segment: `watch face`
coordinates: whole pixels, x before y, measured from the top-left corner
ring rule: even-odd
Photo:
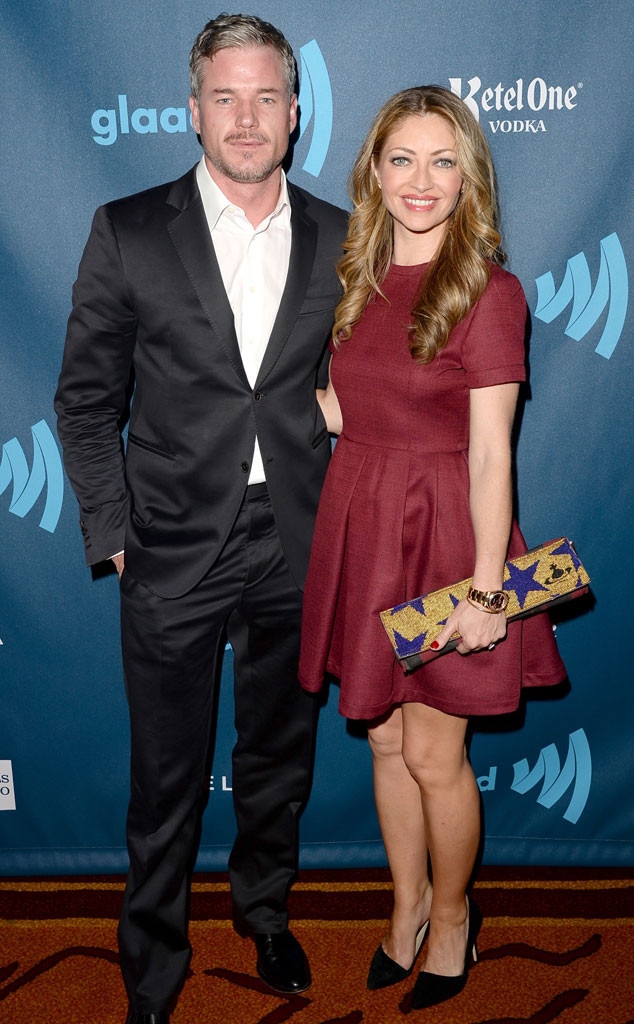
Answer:
[[[489,602],[490,607],[496,611],[501,611],[505,609],[508,602],[508,596],[503,592],[490,595]]]

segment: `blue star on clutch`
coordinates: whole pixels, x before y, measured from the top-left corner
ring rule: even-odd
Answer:
[[[540,563],[538,559],[525,569],[521,569],[509,562],[507,564],[509,572],[509,580],[505,582],[504,589],[515,592],[520,608],[523,609],[528,595],[531,592],[543,591],[548,592],[548,588],[535,580],[533,575],[536,568]]]
[[[413,654],[418,654],[424,645],[427,634],[427,630],[411,639],[407,639],[395,629],[393,629],[394,644],[398,658],[403,658]],[[417,612],[423,617],[425,617],[425,613],[423,597],[419,597],[410,601],[394,607],[390,610],[393,616],[406,608],[411,608]]]
[[[453,594],[448,594],[452,603],[454,610],[461,600]],[[439,620],[438,625],[444,626],[447,622],[449,616],[443,620]]]
[[[418,597],[416,598],[398,605],[389,610],[391,615],[399,614],[402,610],[411,608],[419,613],[424,618],[426,614],[424,607],[424,597]]]
[[[412,639],[408,640],[397,631],[393,631],[395,646],[396,644],[397,657],[402,658],[414,654],[418,654],[424,648],[427,632],[427,630]]]

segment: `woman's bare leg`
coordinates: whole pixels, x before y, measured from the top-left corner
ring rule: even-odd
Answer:
[[[403,759],[403,719],[401,708],[397,706],[386,718],[370,724],[368,732],[373,758],[374,791],[378,816],[392,877],[394,890],[394,908],[388,932],[382,944],[387,955],[407,970],[410,966],[415,954],[415,937],[422,924],[429,919],[432,894],[428,874],[428,853],[420,791],[417,783],[410,773]]]
[[[435,974],[457,976],[463,972],[467,931],[467,912],[466,891],[478,850],[480,835],[480,805],[477,784],[466,754],[465,743],[467,719],[446,714],[422,704],[410,703],[402,706],[403,739],[403,760],[419,792],[424,823],[424,832],[432,866],[433,894],[425,970]]]

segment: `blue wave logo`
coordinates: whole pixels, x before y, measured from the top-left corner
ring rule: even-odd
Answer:
[[[510,789],[520,794],[524,794],[537,785],[542,784],[537,800],[540,805],[550,809],[572,788],[572,792],[568,806],[563,815],[564,819],[574,824],[578,821],[586,805],[590,791],[592,776],[592,759],[587,738],[583,728],[570,734],[567,756],[562,769],[557,747],[553,743],[541,750],[534,767],[530,769],[528,761],[523,759],[514,764],[514,779]]]
[[[64,489],[64,477],[60,454],[54,436],[44,419],[32,426],[33,458],[30,470],[23,450],[16,437],[3,444],[0,465],[0,495],[14,482],[9,511],[22,519],[33,509],[42,493],[46,490],[46,498],[39,526],[50,533],[55,531],[61,513]]]
[[[536,316],[545,323],[551,323],[572,301],[572,309],[564,333],[578,342],[594,327],[607,307],[607,315],[601,336],[595,350],[600,355],[607,359],[611,357],[620,338],[624,326],[628,304],[628,272],[623,250],[615,232],[601,240],[601,261],[596,284],[593,291],[587,259],[582,251],[568,260],[566,271],[560,287],[557,291],[552,273],[547,272],[536,279],[537,295]]]
[[[301,109],[301,127],[299,139],[302,139],[312,120],[313,126],[310,147],[302,168],[315,177],[319,176],[328,153],[332,131],[333,113],[332,90],[326,65],[318,43],[314,39],[300,48],[301,85],[299,96],[299,102]]]

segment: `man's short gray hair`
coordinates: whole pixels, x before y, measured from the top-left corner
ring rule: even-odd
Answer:
[[[212,58],[219,50],[235,47],[268,46],[273,48],[281,57],[289,99],[296,92],[297,76],[297,67],[291,46],[281,32],[271,24],[255,16],[238,14],[232,15],[224,13],[207,23],[194,42],[189,59],[190,84],[192,96],[198,102],[204,71],[205,61]]]

